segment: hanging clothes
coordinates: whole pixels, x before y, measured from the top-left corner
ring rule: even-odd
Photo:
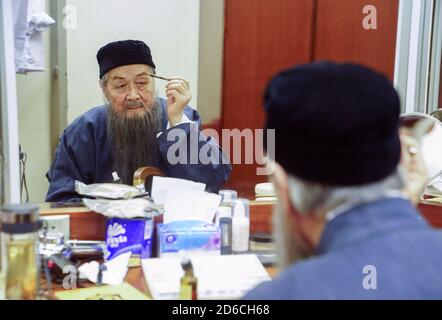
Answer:
[[[56,22],[48,14],[44,12],[44,0],[13,0],[12,4],[14,27],[15,49],[15,62],[16,72],[24,74],[28,72],[40,71],[44,71],[45,63],[45,52],[42,32],[46,30]]]

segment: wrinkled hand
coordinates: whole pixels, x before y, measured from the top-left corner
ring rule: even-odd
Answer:
[[[180,122],[182,118],[185,106],[189,103],[192,97],[190,91],[189,82],[185,79],[176,75],[175,77],[171,77],[171,81],[166,84],[167,108],[167,113],[170,124],[173,126]]]
[[[400,130],[401,150],[401,160],[400,164],[404,171],[404,191],[411,201],[415,204],[418,202],[423,192],[428,180],[428,174],[426,166],[421,153],[419,143],[410,134],[407,130],[402,129]]]

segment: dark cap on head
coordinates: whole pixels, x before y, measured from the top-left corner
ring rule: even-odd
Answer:
[[[155,65],[152,59],[150,48],[142,41],[134,40],[124,40],[110,43],[100,48],[96,55],[99,66],[99,77],[102,78],[109,70],[123,65],[138,64],[145,64],[155,68]]]
[[[275,160],[289,173],[299,178],[328,185],[343,186],[359,185],[378,181],[393,173],[397,166],[400,158],[400,142],[398,132],[400,105],[399,96],[390,81],[384,76],[363,66],[352,64],[340,64],[329,62],[317,62],[299,66],[283,71],[275,76],[268,85],[265,93],[266,129],[275,129]]]

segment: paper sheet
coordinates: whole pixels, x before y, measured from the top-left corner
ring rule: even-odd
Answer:
[[[244,254],[242,255],[208,256],[193,256],[191,259],[195,275],[198,280],[198,299],[240,299],[242,296],[261,282],[270,280],[269,275],[255,254]],[[166,258],[146,259],[142,259],[142,265],[144,276],[153,298],[161,300],[175,299],[179,298],[180,277],[184,274],[180,264],[180,258],[170,257]]]
[[[208,223],[212,223],[218,207],[221,201],[221,196],[215,194],[202,191],[190,190],[180,190],[176,192],[169,191],[166,195],[165,199],[163,223],[169,223],[174,221],[193,220],[197,220],[204,221]]]
[[[128,269],[128,262],[132,252],[126,252],[105,263],[106,271],[102,271],[102,280],[103,284],[118,285],[123,283],[125,277]],[[98,274],[99,267],[99,263],[96,261],[92,261],[82,265],[77,269],[80,273],[80,277],[86,277],[90,282],[96,283]]]
[[[204,191],[206,186],[205,184],[201,183],[194,182],[189,180],[174,178],[154,176],[152,182],[152,195],[151,193],[152,198],[156,204],[164,204],[165,200],[166,194],[170,192],[175,194],[179,192],[179,191],[188,190]]]

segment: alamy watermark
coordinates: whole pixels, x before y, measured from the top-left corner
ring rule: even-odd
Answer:
[[[362,270],[362,274],[366,275],[363,278],[362,283],[362,287],[366,290],[376,290],[377,288],[377,270],[375,266],[373,265],[365,265]]]
[[[273,173],[274,169],[274,163],[269,159],[275,159],[275,129],[245,129],[241,130],[237,129],[221,129],[221,137],[216,130],[211,129],[197,130],[191,125],[190,133],[181,128],[173,128],[167,131],[167,141],[172,142],[167,151],[167,159],[169,163],[173,165],[182,164],[247,164],[256,164],[260,166],[256,170],[256,175],[269,175]],[[266,154],[264,154],[264,138],[266,141]],[[222,150],[218,147],[218,144],[213,142],[213,139],[217,140]]]
[[[362,10],[362,13],[366,16],[364,16],[362,21],[362,25],[365,30],[376,30],[377,28],[377,10],[376,6],[372,5],[365,5]]]
[[[63,274],[67,274],[68,275],[63,278],[62,285],[65,290],[77,289],[77,268],[73,265],[67,265],[63,267]]]
[[[63,18],[63,25],[64,29],[69,30],[73,30],[77,29],[78,24],[77,13],[77,8],[73,5],[66,5],[63,9],[63,13],[64,17]]]

